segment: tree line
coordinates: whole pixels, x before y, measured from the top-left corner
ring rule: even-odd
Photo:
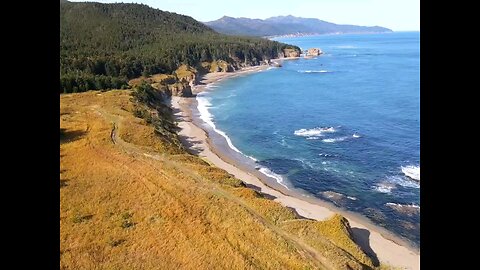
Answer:
[[[182,64],[187,64],[194,67],[205,61],[223,60],[235,66],[259,64],[261,60],[277,58],[282,49],[298,47],[260,38],[222,35],[190,17],[155,9],[139,4],[121,4],[77,3],[68,2],[60,4],[60,93],[67,93],[98,89],[116,89],[128,87],[126,82],[133,78],[159,73],[170,74]]]

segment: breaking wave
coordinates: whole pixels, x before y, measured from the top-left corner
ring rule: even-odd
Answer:
[[[408,177],[415,180],[420,181],[420,166],[414,166],[410,165],[408,166],[402,166],[401,169],[404,174]]]
[[[302,129],[296,130],[294,131],[294,135],[305,137],[319,137],[324,135],[324,133],[333,133],[337,131],[332,127],[315,127],[317,128],[309,129]]]
[[[209,100],[205,97],[203,93],[199,93],[196,98],[197,102],[197,108],[200,114],[200,119],[201,119],[207,124],[217,133],[224,137],[229,147],[236,152],[237,152],[255,161],[257,161],[258,160],[250,156],[246,155],[233,145],[232,141],[231,140],[226,133],[221,130],[217,129],[213,121],[213,117],[207,108],[211,108],[211,104]]]
[[[269,177],[273,178],[280,184],[286,188],[289,189],[286,185],[285,186],[284,180],[282,176],[277,174],[273,172],[269,169],[265,167],[261,167],[259,170],[260,172]]]
[[[332,138],[323,139],[322,141],[326,143],[332,143],[344,141],[351,138],[360,138],[360,136],[356,134],[351,135],[353,136],[344,136],[340,137]]]

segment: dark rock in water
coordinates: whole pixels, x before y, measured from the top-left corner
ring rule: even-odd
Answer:
[[[404,214],[410,216],[416,215],[420,214],[420,207],[416,205],[406,205],[394,203],[386,203],[385,205],[402,214]]]
[[[385,214],[380,211],[380,210],[372,208],[368,208],[364,209],[364,214],[368,217],[382,224],[383,224],[386,219],[386,218]]]

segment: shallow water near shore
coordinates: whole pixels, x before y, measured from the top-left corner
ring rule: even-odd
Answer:
[[[252,74],[232,78],[208,85],[206,90],[197,96],[198,117],[210,127],[209,134],[213,143],[246,166],[254,167],[280,185],[291,189],[298,188],[316,197],[330,202],[342,208],[362,214],[381,226],[418,244],[420,243],[420,179],[419,168],[420,149],[419,134],[420,125],[419,102],[419,32],[405,32],[399,33],[357,35],[319,36],[276,39],[284,42],[297,45],[304,49],[315,47],[321,48],[325,54],[314,58],[284,61],[282,68],[273,68]]]

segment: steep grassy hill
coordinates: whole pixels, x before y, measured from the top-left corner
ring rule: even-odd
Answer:
[[[190,17],[163,11],[139,4],[105,4],[90,2],[82,3],[60,2],[60,92],[79,92],[92,89],[103,89],[127,87],[127,81],[136,77],[161,73],[170,74],[183,64],[196,67],[201,63],[222,60],[237,67],[248,65],[258,65],[262,60],[276,58],[282,55],[284,49],[291,48],[299,51],[298,47],[258,38],[237,37],[220,34]]]
[[[300,218],[292,211],[248,188],[239,180],[220,169],[211,166],[198,157],[187,153],[179,143],[170,109],[160,103],[162,97],[147,84],[140,84],[134,92],[130,90],[98,91],[61,95],[60,128],[60,269],[373,269],[372,261],[352,240],[348,220],[338,215],[322,222]]]

